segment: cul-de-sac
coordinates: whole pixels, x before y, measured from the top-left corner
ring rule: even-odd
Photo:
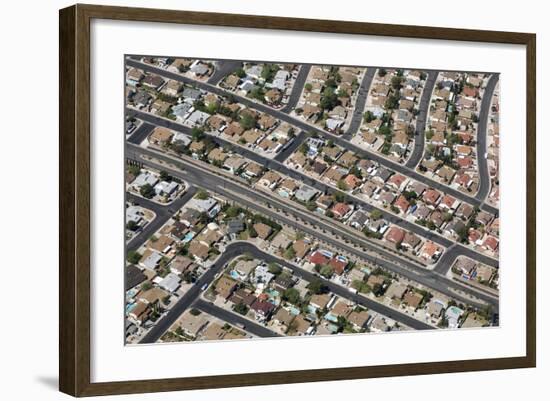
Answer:
[[[401,67],[299,64],[288,62],[205,59],[133,55],[125,57],[125,238],[126,244],[124,325],[126,344],[136,344],[407,331],[485,328],[499,325],[499,73],[423,70]]]

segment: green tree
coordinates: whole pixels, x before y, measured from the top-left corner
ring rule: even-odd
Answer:
[[[205,136],[204,131],[203,129],[197,127],[193,127],[191,131],[192,137],[194,141],[198,141],[202,140]]]
[[[346,196],[343,192],[339,191],[338,191],[334,193],[334,198],[336,202],[345,202],[346,198]]]
[[[237,206],[230,206],[226,211],[225,213],[227,217],[232,218],[236,217],[237,216],[241,213],[241,208]]]
[[[388,126],[390,125],[384,124],[386,125],[382,125],[379,129],[379,134],[380,134],[386,137],[386,138],[391,135],[391,128]]]
[[[140,188],[140,192],[141,196],[146,197],[144,198],[150,199],[154,197],[155,193],[155,191],[153,187],[149,184],[145,184]]]
[[[289,288],[284,291],[282,295],[282,299],[296,305],[297,304],[299,304],[301,300],[299,291],[297,289],[293,288]]]
[[[248,311],[248,307],[244,304],[242,303],[238,303],[238,304],[234,306],[234,311],[242,315],[246,315]]]
[[[219,104],[216,102],[212,102],[207,106],[206,111],[207,113],[212,115],[216,113],[217,112],[219,108]]]
[[[136,251],[129,251],[127,255],[127,261],[132,264],[137,264],[140,260],[142,256],[141,254]]]
[[[209,198],[209,193],[205,190],[204,189],[200,189],[197,193],[195,197],[200,200],[205,200]]]
[[[319,106],[324,110],[331,110],[336,106],[337,106],[339,102],[337,94],[335,92],[334,88],[330,87],[326,87],[328,88],[325,88],[322,94]]]
[[[382,215],[381,211],[377,209],[373,209],[370,214],[371,219],[375,221],[379,220],[382,216]]]
[[[248,235],[252,238],[256,238],[258,235],[256,231],[252,225],[248,227]]]
[[[126,229],[133,231],[137,230],[137,229],[139,226],[135,221],[131,220],[129,221],[128,221],[126,225]]]
[[[263,102],[264,100],[264,96],[265,94],[262,88],[258,87],[254,87],[250,92],[250,96],[253,98]]]
[[[306,155],[309,151],[309,146],[305,142],[300,145],[299,150],[303,155]]]
[[[296,254],[294,248],[291,246],[285,251],[284,256],[287,260],[291,260],[295,258]]]
[[[265,64],[262,69],[261,76],[266,82],[268,82],[272,81],[275,75],[279,69],[277,65],[275,64]]]
[[[306,208],[310,211],[314,211],[317,207],[315,201],[311,200],[306,203]]]
[[[393,76],[391,80],[391,85],[395,90],[399,90],[401,87],[401,85],[403,78],[399,76]]]
[[[324,277],[328,279],[333,276],[334,271],[332,267],[328,265],[325,265],[321,268],[319,273]]]
[[[311,281],[307,287],[311,293],[315,294],[320,294],[324,293],[326,289],[325,286],[322,281],[316,278]]]
[[[375,119],[375,118],[374,114],[370,111],[366,111],[363,115],[364,121],[367,123],[369,123]]]
[[[136,176],[140,174],[141,170],[139,167],[139,166],[131,164],[133,165],[127,165],[127,171],[134,176]]]
[[[245,114],[242,114],[239,122],[241,126],[244,130],[248,130],[256,127],[256,120],[254,116],[252,114],[248,113],[243,113]]]
[[[268,266],[268,271],[273,274],[275,275],[279,275],[282,271],[282,269],[280,265],[275,262],[271,262]]]
[[[339,190],[343,191],[347,191],[348,189],[346,182],[342,179],[341,179],[337,182],[337,186]]]
[[[384,105],[386,109],[390,109],[392,110],[398,107],[399,101],[399,97],[394,95],[390,95],[386,100]]]

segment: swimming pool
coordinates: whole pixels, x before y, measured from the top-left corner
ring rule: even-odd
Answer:
[[[190,242],[193,238],[195,234],[192,232],[188,232],[184,237],[182,241],[185,243],[186,243]]]
[[[289,307],[289,313],[295,316],[298,316],[300,313],[300,309],[294,306],[290,306],[292,307]]]
[[[133,304],[127,304],[125,308],[125,312],[127,316],[136,306],[136,303],[131,303]]]
[[[327,320],[333,322],[337,322],[338,320],[338,318],[334,315],[329,312],[330,313],[328,313],[323,317]]]

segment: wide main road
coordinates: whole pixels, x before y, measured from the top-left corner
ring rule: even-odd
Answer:
[[[375,206],[352,194],[347,194],[348,198],[368,212],[378,210],[386,221],[399,226],[407,230],[432,241],[446,248],[456,244],[457,251],[461,251],[464,255],[472,255],[479,260],[487,264],[494,266],[499,263],[494,259],[489,257],[427,229],[417,224],[404,219],[384,209]],[[306,175],[298,170],[293,169],[274,159],[268,159],[249,149],[230,142],[215,135],[208,135],[213,141],[226,148],[233,149],[238,153],[268,168],[307,184],[322,192],[330,194],[339,192],[338,189]],[[171,120],[157,116],[131,108],[127,108],[127,113],[132,113],[147,122],[191,135],[191,129]]]
[[[341,147],[352,151],[361,157],[373,160],[397,172],[410,177],[427,185],[450,195],[460,200],[479,207],[493,214],[498,214],[498,209],[487,204],[462,192],[424,176],[413,169],[392,161],[378,154],[361,148],[351,143],[340,136],[332,134],[322,129],[291,116],[283,112],[249,99],[204,82],[197,81],[152,65],[146,64],[133,59],[126,59],[126,64],[143,70],[147,72],[154,73],[195,87],[225,97],[232,97],[240,103],[246,106],[271,115],[282,121],[284,121],[306,132],[314,132],[323,137],[330,137],[335,143]]]
[[[347,253],[370,262],[420,284],[444,294],[461,302],[474,305],[478,307],[485,306],[461,296],[459,292],[467,293],[492,306],[494,310],[498,310],[498,298],[481,294],[469,287],[429,270],[425,269],[382,250],[375,248],[377,252],[385,257],[379,257],[373,256],[365,252],[361,252],[352,245],[336,240],[334,232],[353,243],[358,241],[358,237],[327,223],[310,213],[301,212],[298,208],[293,208],[283,202],[262,193],[221,177],[204,168],[200,168],[182,159],[176,159],[158,152],[130,145],[127,153],[137,161],[156,169],[162,169],[177,177],[233,200],[237,204],[260,212],[282,224],[295,228]],[[267,205],[273,205],[287,212],[290,216],[281,215],[271,208],[262,206],[261,202]],[[143,158],[142,156],[162,160],[165,164],[161,164]],[[297,216],[310,225],[298,223]],[[320,232],[312,227],[317,226],[326,232]],[[177,165],[178,169],[168,167],[168,164]],[[398,264],[389,261],[398,259]]]
[[[476,197],[480,202],[484,202],[489,192],[491,185],[490,178],[488,170],[486,154],[487,150],[487,132],[488,118],[494,92],[499,79],[499,74],[492,74],[489,79],[483,95],[478,118],[477,137],[477,151],[478,169],[480,184]]]
[[[413,151],[405,165],[407,167],[412,169],[416,168],[424,153],[425,143],[425,129],[430,107],[430,102],[433,90],[439,71],[429,71],[428,75],[422,94],[419,107],[419,112],[416,123],[415,138]]]

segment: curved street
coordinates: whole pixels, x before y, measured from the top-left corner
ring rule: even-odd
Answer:
[[[293,227],[359,258],[364,259],[375,265],[380,266],[395,273],[461,301],[483,307],[480,303],[465,298],[459,293],[466,293],[492,306],[494,310],[498,310],[498,299],[473,290],[471,288],[450,279],[436,272],[425,269],[389,253],[376,248],[376,252],[385,257],[375,257],[350,244],[338,241],[332,233],[337,232],[342,237],[353,243],[357,241],[358,237],[325,223],[316,216],[300,212],[299,209],[290,207],[277,199],[237,184],[191,164],[180,159],[176,163],[173,158],[153,151],[137,147],[133,145],[129,154],[133,159],[157,169],[164,169],[173,175],[233,200],[238,204],[260,212],[281,223]],[[162,160],[166,163],[181,164],[178,170],[143,159],[142,155]],[[258,200],[268,204],[275,205],[286,212],[290,216],[281,215],[271,208],[262,206]],[[315,230],[314,225],[324,229],[326,233]],[[302,225],[295,216],[308,223]],[[361,243],[368,247],[368,242]]]
[[[203,300],[198,301],[201,293],[201,288],[205,285],[209,286],[215,279],[218,273],[233,259],[246,253],[250,253],[254,257],[269,263],[274,262],[291,269],[295,275],[307,281],[318,279],[332,292],[341,297],[347,298],[370,309],[405,325],[418,330],[434,329],[434,327],[419,321],[406,314],[402,313],[359,294],[354,294],[337,284],[322,278],[272,255],[262,251],[252,244],[239,241],[228,245],[224,251],[214,263],[155,325],[141,340],[140,344],[156,342],[177,320],[186,309],[193,306],[196,301],[198,308],[207,312],[211,311],[215,315],[220,315],[220,310],[226,312],[222,314],[229,323],[246,325],[246,330],[261,337],[267,337],[280,336],[263,326],[255,324],[248,319],[241,318],[235,313],[214,306]]]
[[[488,170],[486,154],[487,150],[487,128],[489,115],[493,94],[499,79],[499,74],[492,74],[488,81],[483,97],[478,118],[477,137],[477,149],[478,171],[480,184],[476,195],[476,199],[481,202],[484,202],[491,188],[491,182]]]

